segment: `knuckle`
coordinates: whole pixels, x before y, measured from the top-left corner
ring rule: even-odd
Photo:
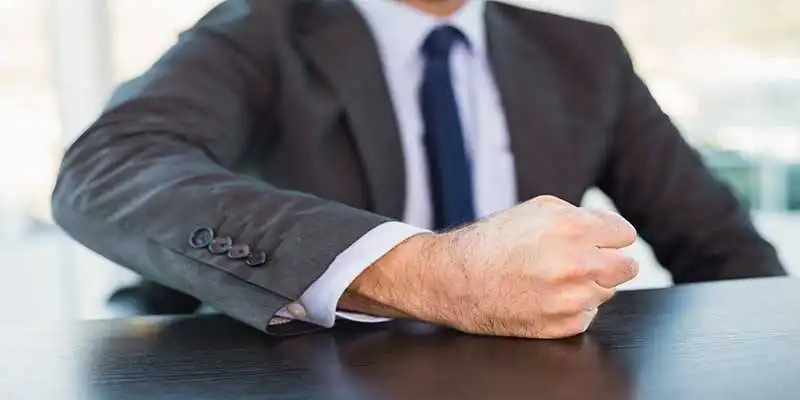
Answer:
[[[555,282],[576,281],[586,279],[590,273],[590,269],[587,261],[578,259],[575,257],[564,257],[562,261],[556,267],[553,277]]]
[[[550,195],[543,195],[535,197],[532,201],[532,203],[540,205],[564,205],[569,204],[557,197]]]
[[[618,285],[633,279],[638,275],[639,269],[639,264],[635,259],[625,254],[621,250],[613,249],[601,249],[597,256],[597,265],[592,274],[595,278],[600,279],[609,284]]]
[[[623,256],[619,261],[617,267],[623,277],[629,280],[634,278],[638,275],[639,271],[639,264],[636,260],[631,257]]]
[[[586,209],[589,214],[594,216],[596,221],[599,221],[598,228],[602,230],[605,234],[612,235],[617,238],[621,242],[626,242],[630,244],[634,243],[638,237],[638,233],[631,223],[619,214],[604,210]]]
[[[589,229],[591,229],[591,220],[576,212],[565,212],[556,216],[553,223],[555,231],[565,238],[572,239],[580,237],[586,234]]]
[[[631,245],[636,242],[638,238],[638,234],[636,230],[626,221],[620,217],[616,223],[607,225],[607,230],[610,235],[615,235],[621,243],[625,243],[627,245]]]
[[[582,276],[582,272],[580,267],[574,264],[566,264],[558,268],[552,275],[551,280],[556,283],[560,282],[564,282],[573,281],[578,279]]]
[[[569,227],[570,228],[575,228],[584,226],[587,223],[586,218],[579,213],[571,210],[570,211],[559,213],[555,218],[556,224],[563,228]]]
[[[632,244],[638,239],[638,233],[635,228],[631,225],[626,223],[619,229],[619,233],[623,241]]]

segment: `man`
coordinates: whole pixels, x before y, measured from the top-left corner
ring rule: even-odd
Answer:
[[[372,322],[393,318],[416,318],[476,334],[555,339],[582,333],[617,286],[635,277],[637,264],[620,251],[637,237],[632,225],[615,214],[574,207],[593,185],[605,191],[653,248],[678,283],[784,274],[772,247],[756,234],[745,212],[726,188],[713,178],[653,100],[636,73],[618,36],[608,27],[482,0],[229,0],[208,14],[142,77],[121,87],[97,122],[67,151],[54,195],[54,218],[75,238],[107,258],[269,333],[296,333],[302,322],[330,328],[337,317]]]

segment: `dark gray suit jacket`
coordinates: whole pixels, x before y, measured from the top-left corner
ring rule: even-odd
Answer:
[[[72,236],[96,252],[151,279],[195,297],[221,311],[262,330],[278,309],[299,297],[342,251],[377,224],[403,217],[404,170],[398,131],[376,46],[364,20],[348,0],[228,0],[180,37],[180,41],[140,78],[121,86],[100,118],[66,153],[53,198],[54,219]],[[490,2],[486,14],[490,59],[501,96],[516,165],[520,201],[547,193],[577,204],[588,189],[597,186],[607,193],[647,240],[678,283],[784,274],[772,247],[755,232],[746,214],[727,188],[714,179],[655,102],[637,75],[618,35],[609,27]],[[189,237],[203,227],[267,255],[267,264],[256,269],[237,259],[190,246]]]

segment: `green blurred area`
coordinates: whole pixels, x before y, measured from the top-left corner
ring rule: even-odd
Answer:
[[[703,149],[702,153],[708,165],[719,179],[728,184],[740,199],[751,208],[757,209],[761,208],[760,199],[763,184],[758,161],[739,152],[714,149]],[[786,164],[786,180],[787,190],[786,209],[800,212],[800,163]]]
[[[788,191],[789,191],[788,208],[791,210],[800,210],[800,164],[794,164],[789,166],[788,173],[789,186]]]

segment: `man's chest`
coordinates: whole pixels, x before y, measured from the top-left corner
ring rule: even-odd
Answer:
[[[418,87],[419,73],[381,68],[378,57],[365,66],[365,60],[343,62],[338,58],[312,60],[294,54],[283,58],[278,106],[264,112],[270,116],[256,129],[273,138],[252,152],[258,174],[279,186],[303,191],[400,218],[411,202],[425,202],[426,163],[423,146],[424,125],[420,116]],[[576,86],[557,75],[531,77],[506,64],[488,61],[484,64],[468,63],[454,67],[454,91],[457,98],[468,152],[473,162],[476,191],[483,196],[487,213],[503,205],[545,194],[554,195],[578,203],[585,191],[593,186],[604,165],[611,134],[611,125],[602,106],[604,93],[571,89]]]
[[[497,88],[487,59],[483,55],[458,44],[452,51],[448,61],[451,87],[455,105],[458,109],[456,125],[463,140],[463,150],[468,157],[471,177],[475,212],[479,216],[484,216],[512,206],[517,202],[517,196],[513,155],[510,148],[507,124]],[[420,56],[411,58],[405,63],[392,64],[383,59],[384,73],[399,131],[403,153],[406,191],[405,196],[405,220],[418,226],[423,226],[430,220],[431,208],[431,193],[435,191],[430,180],[429,173],[434,161],[430,160],[425,137],[430,135],[423,117],[422,88],[425,60]]]
[[[424,127],[415,104],[397,105],[389,98],[382,100],[390,107],[392,118],[383,122],[384,128],[364,131],[335,93],[308,81],[309,86],[295,92],[285,100],[285,105],[272,126],[260,128],[266,131],[278,129],[281,134],[262,151],[256,152],[258,165],[270,182],[288,188],[307,192],[363,208],[375,209],[375,191],[400,205],[392,216],[401,217],[411,208],[417,208],[429,201],[427,171],[428,167],[423,139]],[[504,105],[504,96],[498,91],[496,97],[485,94],[472,98],[465,108],[464,123],[472,166],[476,198],[480,214],[487,214],[538,195],[549,194],[577,203],[588,189],[593,187],[604,165],[610,133],[607,127],[597,121],[570,118],[566,115],[550,115],[528,127],[515,126]],[[366,101],[362,105],[368,112],[376,104]]]

